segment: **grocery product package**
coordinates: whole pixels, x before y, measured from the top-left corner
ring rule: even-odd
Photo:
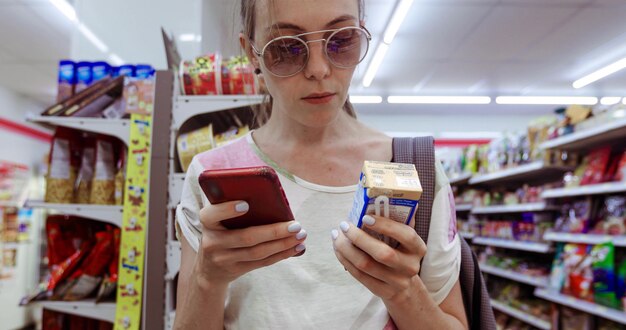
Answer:
[[[624,151],[619,159],[619,160],[618,164],[616,168],[615,174],[613,178],[613,182],[614,181],[626,182],[626,150],[625,153]]]
[[[104,62],[96,62],[92,64],[92,83],[106,78],[110,78],[112,75],[112,69],[110,65],[108,63]]]
[[[62,128],[57,128],[51,144],[49,155],[49,160],[48,171],[46,177],[46,183],[45,202],[50,203],[74,203],[74,186],[80,165],[81,155],[81,151],[80,134],[73,130]]]
[[[221,78],[222,84],[222,91],[224,95],[249,95],[258,94],[258,86],[256,81],[256,77],[254,73],[254,68],[246,56],[235,56],[223,61],[222,66],[222,74]]]
[[[363,166],[354,200],[353,206],[349,216],[350,221],[359,228],[363,228],[363,215],[380,215],[413,227],[415,213],[422,193],[422,189],[417,172],[413,164],[407,164],[371,161],[365,161]],[[398,246],[396,241],[370,230],[365,231],[393,247]]]
[[[125,115],[134,114],[151,115],[153,110],[154,98],[154,79],[152,78],[143,79],[126,77],[124,81],[122,108]]]
[[[227,144],[232,141],[247,134],[250,131],[248,126],[246,125],[242,127],[233,127],[226,131],[222,133],[215,135],[214,139],[215,147],[220,147]]]
[[[128,150],[125,145],[119,143],[120,149],[119,158],[117,163],[115,179],[115,190],[114,195],[115,205],[123,205],[124,192],[124,188],[125,184]]]
[[[197,57],[194,61],[182,61],[180,69],[180,80],[183,85],[183,90],[186,95],[222,95],[221,70],[221,56],[218,52]]]
[[[115,292],[117,287],[118,273],[118,262],[120,249],[121,231],[119,228],[114,228],[112,232],[113,236],[113,256],[108,266],[108,272],[106,273],[98,291],[96,298],[96,302],[100,302],[109,299],[115,299]]]
[[[115,163],[115,152],[114,152],[116,141],[108,137],[99,136],[95,142],[94,173],[90,196],[90,204],[109,205],[114,205],[115,201]]]
[[[91,85],[93,81],[92,70],[92,63],[90,62],[83,61],[76,64],[76,83],[75,92],[78,93]]]
[[[103,117],[103,112],[117,100],[122,96],[124,77],[118,77],[111,80],[110,78],[106,77],[99,81],[105,81],[101,86],[88,95],[83,98],[75,104],[65,109],[61,114],[62,116],[69,117]]]
[[[601,183],[606,169],[609,164],[609,161],[611,152],[611,148],[607,146],[593,151],[589,155],[589,164],[584,173],[579,184],[584,185],[589,185]]]
[[[79,204],[89,204],[92,181],[94,172],[95,148],[95,138],[85,138],[82,152],[82,156],[80,168],[75,185],[75,202]]]
[[[620,307],[620,303],[617,297],[616,279],[615,272],[614,254],[615,248],[612,242],[600,244],[594,246],[591,251],[593,262],[593,287],[594,301],[599,304],[616,309]]]
[[[58,82],[58,86],[56,102],[58,103],[64,101],[73,95],[75,91],[76,77],[76,63],[72,61],[68,60],[61,60],[59,63]]]
[[[590,247],[583,244],[565,244],[563,252],[563,256],[565,271],[565,282],[563,286],[563,293],[573,296],[580,299],[593,302],[593,271],[592,267],[593,259],[589,253],[590,251]]]
[[[204,127],[188,133],[182,134],[177,138],[177,151],[180,164],[183,171],[186,172],[194,156],[199,153],[209,150],[215,147],[212,125]]]

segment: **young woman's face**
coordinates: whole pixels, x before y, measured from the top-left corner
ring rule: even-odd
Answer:
[[[277,77],[268,72],[269,63],[261,67],[267,89],[274,98],[274,110],[272,115],[287,116],[305,126],[312,127],[323,127],[336,118],[345,103],[354,68],[341,68],[333,65],[325,55],[324,47],[325,42],[308,42],[309,58],[303,69],[295,75],[287,77]],[[254,43],[259,51],[272,39],[282,36],[291,36],[315,31],[336,29],[353,26],[360,26],[357,0],[258,0],[256,10],[256,21]],[[330,33],[315,33],[300,37],[307,42],[327,38]],[[253,56],[258,68],[260,64],[257,56]]]

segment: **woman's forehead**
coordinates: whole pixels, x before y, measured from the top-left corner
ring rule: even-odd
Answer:
[[[296,28],[303,30],[302,32],[325,29],[338,22],[351,21],[358,23],[359,19],[359,15],[358,0],[258,0],[256,8],[256,31],[261,35],[269,34],[274,29],[279,28],[283,29],[286,27],[296,30]]]

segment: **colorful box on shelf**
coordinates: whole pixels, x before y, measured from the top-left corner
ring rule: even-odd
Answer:
[[[613,309],[590,302],[582,300],[556,292],[537,288],[534,292],[535,296],[556,303],[604,318],[626,325],[626,314],[624,311]]]

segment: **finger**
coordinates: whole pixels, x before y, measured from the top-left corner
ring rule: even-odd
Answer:
[[[284,251],[295,249],[299,244],[303,244],[306,238],[306,231],[302,230],[298,235],[262,243],[254,246],[234,249],[224,250],[213,258],[218,262],[224,264],[230,262],[232,263],[237,262],[245,262],[263,260],[271,256]]]
[[[252,247],[262,243],[283,239],[289,237],[295,237],[299,239],[306,237],[306,231],[303,230],[301,224],[296,221],[290,221],[265,225],[248,227],[243,229],[229,230],[219,233],[220,237],[218,239],[221,247],[230,249],[235,248],[239,248]]]
[[[340,263],[343,265],[345,270],[349,272],[354,278],[366,287],[375,295],[381,297],[386,297],[392,294],[390,287],[388,287],[386,283],[360,270],[352,263],[347,259],[339,252],[337,250],[336,255]]]
[[[385,243],[373,237],[366,232],[346,222],[342,222],[340,226],[343,235],[355,246],[377,262],[393,270],[393,274],[401,274],[411,276],[416,275],[419,271],[421,257],[416,254],[406,253],[397,250],[389,246]]]
[[[426,245],[413,228],[402,223],[384,217],[372,215],[365,215],[363,219],[364,228],[369,229],[386,236],[395,239],[400,244],[400,248],[405,251],[412,254],[416,254],[422,257],[425,255],[426,249]]]
[[[249,206],[247,202],[243,201],[230,201],[218,204],[211,204],[206,206],[200,210],[200,220],[204,228],[209,229],[225,229],[220,223],[221,221],[237,217],[247,213]]]
[[[286,250],[273,255],[269,257],[262,260],[240,263],[236,264],[237,271],[242,273],[246,273],[256,269],[269,266],[274,264],[285,259],[295,256],[300,255],[306,250],[306,246],[303,244],[298,244],[295,248]]]

